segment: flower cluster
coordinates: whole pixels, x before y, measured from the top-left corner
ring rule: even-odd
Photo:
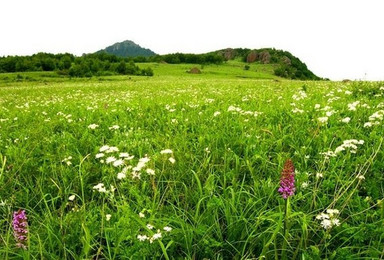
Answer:
[[[307,96],[306,92],[302,90],[301,89],[298,93],[293,95],[292,98],[297,101],[301,100],[306,98]]]
[[[326,213],[322,213],[316,216],[316,219],[321,221],[321,223],[320,223],[323,227],[323,228],[327,230],[332,228],[334,226],[338,226],[340,225],[340,221],[337,217],[339,213],[339,210],[335,209],[328,209],[327,208]]]
[[[340,146],[336,147],[335,151],[330,151],[319,153],[322,155],[327,159],[328,159],[331,157],[336,157],[339,153],[348,149],[349,149],[350,153],[356,153],[357,151],[358,146],[356,145],[360,145],[364,144],[364,140],[361,140],[351,139],[349,140],[344,140],[342,144]]]
[[[365,128],[370,127],[374,125],[379,125],[381,120],[382,122],[383,120],[384,114],[384,110],[380,110],[374,113],[370,116],[369,117],[369,122],[366,122],[364,125]]]
[[[286,199],[294,194],[295,190],[295,180],[294,175],[295,177],[295,171],[294,166],[291,160],[287,160],[284,165],[284,167],[281,173],[280,183],[280,187],[278,190],[279,194],[280,192],[282,196],[285,200]]]
[[[147,240],[151,243],[152,243],[156,240],[162,238],[162,233],[160,229],[157,229],[156,233],[155,233],[150,236],[148,236],[144,234],[139,234],[137,237],[138,240],[142,242]],[[172,228],[168,226],[166,226],[162,229],[166,232],[171,232],[172,230]],[[146,228],[150,230],[154,230],[155,228],[152,224],[148,224],[147,223]]]
[[[62,160],[62,162],[67,164],[69,166],[72,164],[71,159],[72,161],[72,156],[69,156],[65,158]]]
[[[28,225],[27,218],[25,210],[23,210],[19,209],[19,210],[14,212],[13,215],[13,219],[12,223],[14,234],[14,236],[17,242],[17,247],[21,248],[26,249],[27,245],[27,239],[28,229],[27,231]]]

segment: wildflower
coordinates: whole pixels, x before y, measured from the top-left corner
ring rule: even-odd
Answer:
[[[117,152],[120,150],[116,147],[108,147],[108,149],[104,152],[109,153]]]
[[[323,178],[323,174],[319,172],[316,173],[316,178],[319,179],[319,178]]]
[[[338,213],[339,215],[339,210],[335,209],[328,209],[327,208],[326,213],[322,213],[316,216],[317,221],[318,220],[321,220],[321,227],[322,225],[324,229],[329,229],[333,227],[334,226],[338,226],[340,225],[340,221],[337,217]]]
[[[294,185],[295,181],[294,177],[295,173],[294,165],[290,159],[289,159],[285,162],[283,170],[281,173],[280,183],[280,187],[278,190],[279,194],[280,192],[282,196],[285,200],[286,199],[294,194],[295,190],[295,186]]]
[[[147,224],[146,227],[151,230],[155,227],[154,226],[150,224]]]
[[[171,154],[174,152],[170,149],[167,149],[160,151],[160,154]]]
[[[304,110],[302,110],[298,108],[294,108],[292,111],[292,113],[301,113],[299,114],[304,113]]]
[[[134,179],[136,179],[134,178],[141,179],[141,173],[138,171],[134,171],[136,170],[132,171],[131,175],[132,173],[132,178]]]
[[[325,117],[319,117],[318,120],[320,123],[324,124],[328,121],[328,117],[327,116]]]
[[[115,161],[114,160],[113,165],[114,167],[118,167],[122,165],[123,165],[124,161],[121,159],[119,159]]]
[[[119,157],[122,158],[124,158],[124,160],[132,160],[134,157],[134,155],[130,155],[127,153],[120,153]]]
[[[137,237],[138,240],[142,242],[149,239],[149,237],[145,235],[140,235],[140,233]]]
[[[140,218],[144,218],[145,216],[145,214],[141,212],[140,211],[139,216]]]
[[[356,101],[347,105],[349,110],[352,111],[356,111],[357,106],[361,105],[360,104],[360,101]]]
[[[365,177],[363,175],[359,174],[359,176],[358,174],[356,178],[358,178],[360,180],[365,180]]]
[[[149,240],[150,240],[150,244],[151,243],[155,242],[153,241],[162,237],[162,235],[160,231],[161,230],[157,230],[157,233],[152,236]]]
[[[109,149],[110,147],[107,145],[102,146],[99,150],[101,152],[103,152]]]
[[[14,236],[17,242],[17,247],[21,248],[26,249],[27,237],[28,229],[27,231],[28,224],[26,215],[25,210],[18,209],[20,210],[14,212],[13,215],[13,219],[12,224],[13,226]]]
[[[171,156],[168,160],[173,164],[177,161],[172,157]]]
[[[350,117],[345,117],[347,118],[344,118],[340,121],[344,123],[349,123],[351,119]]]
[[[97,128],[98,127],[100,126],[96,124],[92,124],[88,126],[88,128],[93,130]]]
[[[213,116],[216,117],[220,115],[221,113],[222,112],[217,111],[215,112],[214,112]]]
[[[309,183],[307,182],[303,182],[301,186],[304,190],[306,188],[309,186]]]
[[[147,169],[146,170],[146,171],[148,175],[155,175],[155,170],[149,168]]]
[[[163,229],[164,231],[169,232],[173,229],[171,227],[165,226]]]
[[[109,156],[111,157],[106,158],[106,163],[111,163],[116,161],[116,158],[113,156]]]
[[[68,200],[70,201],[74,201],[75,197],[75,195],[70,195],[72,196],[69,196]]]
[[[95,155],[95,158],[98,159],[103,157],[106,155],[103,153],[99,153]]]
[[[111,219],[112,215],[110,214],[106,214],[105,218],[106,216],[106,221],[109,221]]]
[[[72,156],[69,156],[65,158],[61,161],[67,164],[69,166],[72,164],[70,160],[72,159]]]
[[[95,190],[96,190],[101,193],[107,193],[107,191],[103,183],[100,183],[96,185],[92,188]]]
[[[120,180],[126,178],[126,173],[122,172],[120,172],[117,174],[117,178]]]
[[[116,130],[120,128],[118,125],[114,125],[110,127],[109,126],[109,130]]]

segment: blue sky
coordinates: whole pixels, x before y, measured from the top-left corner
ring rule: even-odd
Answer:
[[[53,0],[1,0],[0,5],[0,21],[1,27],[0,56],[13,55],[29,55],[40,51],[55,53],[68,52],[78,55],[96,51],[119,41],[131,40],[160,54],[177,52],[200,53],[230,47],[257,48],[272,47],[289,51],[300,58],[317,75],[335,80],[350,79],[384,80],[384,69],[382,65],[384,58],[384,38],[382,34],[384,2],[380,0],[325,0],[321,1],[305,0],[224,0],[220,1],[206,0],[183,1],[179,0],[125,0],[69,0],[65,1]]]

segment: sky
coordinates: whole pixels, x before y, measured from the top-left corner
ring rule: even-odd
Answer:
[[[384,0],[220,0],[195,0],[191,1],[177,0],[52,0],[0,0],[0,56],[15,55],[31,55],[38,52],[83,54],[97,51],[117,42],[131,40],[143,47],[148,48],[159,54],[180,52],[187,53],[202,53],[227,48],[247,48],[254,49],[271,47],[288,51],[303,61],[316,75],[333,80],[384,80],[384,37],[383,33],[384,19]]]

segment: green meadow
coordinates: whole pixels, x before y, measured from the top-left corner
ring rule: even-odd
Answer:
[[[384,259],[384,154],[383,150],[384,82],[290,81],[273,76],[274,65],[251,64],[247,71],[243,63],[234,61],[220,65],[196,65],[202,74],[186,73],[194,66],[189,64],[137,64],[153,68],[154,76],[110,76],[83,78],[62,77],[53,72],[0,73],[0,259]],[[285,162],[290,159],[294,165],[295,193],[285,200],[278,191]],[[20,240],[20,234],[15,231],[15,212],[25,211],[22,228],[26,238]]]

